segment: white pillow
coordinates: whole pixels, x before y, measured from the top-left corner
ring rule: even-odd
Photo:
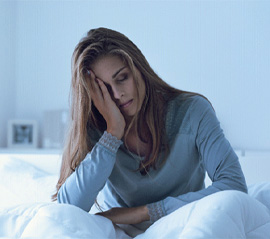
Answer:
[[[7,156],[1,156],[0,161],[0,173],[1,177],[0,184],[0,206],[1,208],[9,206],[12,206],[24,203],[39,202],[51,202],[51,196],[54,192],[55,186],[58,179],[58,175],[51,175],[27,162],[23,161],[19,159]]]

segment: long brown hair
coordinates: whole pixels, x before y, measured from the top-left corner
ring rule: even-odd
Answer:
[[[148,171],[151,167],[155,168],[161,148],[162,149],[168,150],[165,128],[165,123],[166,103],[182,93],[197,94],[190,92],[182,91],[172,87],[162,80],[153,70],[137,46],[124,35],[116,31],[104,28],[91,29],[83,39],[79,42],[74,51],[72,58],[71,108],[71,119],[69,131],[63,153],[60,177],[56,186],[57,192],[52,198],[56,200],[57,194],[61,186],[85,157],[87,153],[91,151],[94,145],[91,138],[91,128],[103,132],[106,130],[106,123],[104,119],[92,103],[87,81],[89,79],[87,74],[90,66],[94,62],[99,58],[108,55],[115,55],[120,57],[129,67],[132,73],[138,88],[136,73],[135,68],[140,72],[146,88],[145,97],[140,110],[134,117],[132,122],[140,139],[145,139],[139,130],[143,124],[149,134],[147,139],[151,146],[151,151],[139,167],[140,172]],[[165,161],[166,157],[160,160]]]

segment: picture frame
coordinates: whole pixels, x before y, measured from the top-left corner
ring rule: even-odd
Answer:
[[[33,148],[37,148],[37,139],[38,135],[37,128],[37,121],[33,120],[9,120],[8,123],[8,148],[21,148],[19,149],[27,148],[25,149]]]

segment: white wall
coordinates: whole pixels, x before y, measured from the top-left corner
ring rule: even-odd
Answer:
[[[16,15],[16,2],[12,1],[0,1],[0,56],[1,54],[0,61],[0,147],[6,147],[7,145],[6,134],[7,136],[7,120],[15,116],[16,106],[16,97],[15,64],[15,53]]]
[[[70,59],[75,46],[79,40],[89,29],[102,26],[114,29],[124,33],[140,48],[154,69],[164,80],[181,89],[199,92],[207,96],[215,108],[226,135],[233,147],[243,149],[270,150],[270,93],[270,85],[269,81],[270,73],[270,1],[133,1],[49,1],[17,1],[17,11],[6,14],[0,20],[16,15],[16,22],[14,27],[16,31],[16,52],[6,52],[7,58],[15,54],[16,86],[16,91],[12,90],[12,95],[5,96],[4,101],[15,100],[16,118],[36,118],[42,127],[42,118],[44,110],[67,108],[70,79]],[[1,70],[5,67],[5,73],[1,73],[1,92],[2,84],[9,86],[5,79],[14,73],[14,65],[1,63]],[[1,40],[1,46],[8,43],[12,35]],[[8,114],[1,114],[0,122],[6,122]],[[6,135],[1,135],[0,146],[4,145]],[[11,107],[4,106],[4,112],[8,111]],[[1,26],[6,23],[0,22]]]

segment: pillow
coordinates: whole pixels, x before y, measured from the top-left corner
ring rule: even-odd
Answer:
[[[51,195],[54,193],[56,184],[58,179],[58,175],[51,175],[40,169],[36,167],[31,164],[16,158],[8,156],[1,156],[0,161],[0,173],[1,177],[0,184],[1,193],[0,202],[0,207],[12,206],[23,203],[38,202],[51,202]]]

